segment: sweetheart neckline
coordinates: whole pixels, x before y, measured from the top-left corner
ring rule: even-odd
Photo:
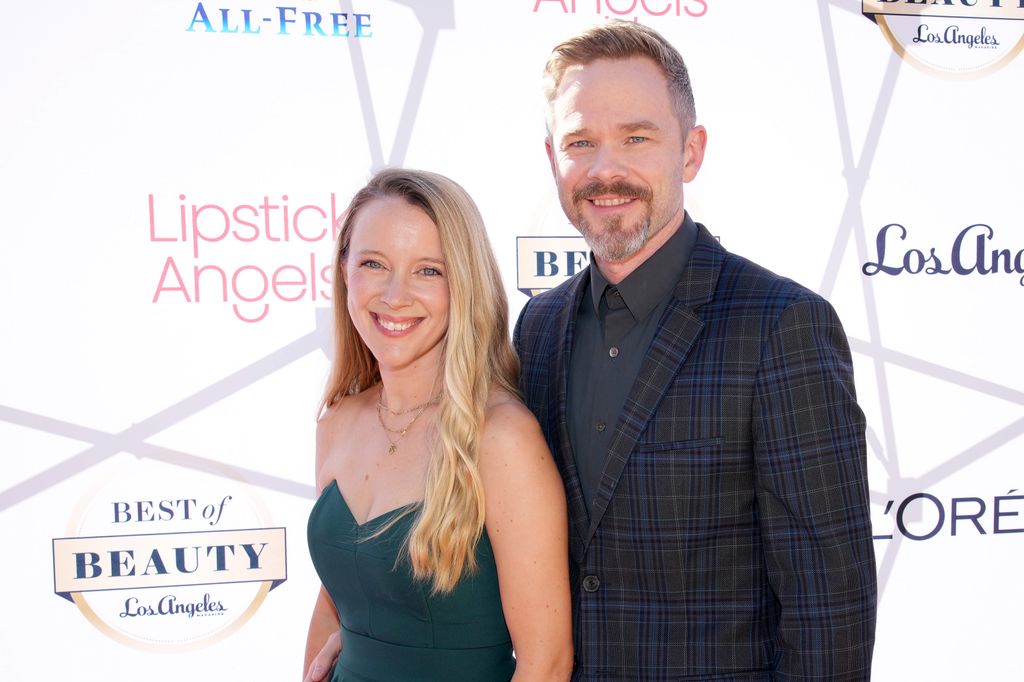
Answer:
[[[355,517],[337,479],[333,479],[324,490],[325,492],[333,485],[338,497],[342,503],[346,512],[357,528],[362,529],[368,525],[373,524],[387,517],[421,503],[423,501],[418,501],[410,502],[388,510],[369,518],[361,523]]]

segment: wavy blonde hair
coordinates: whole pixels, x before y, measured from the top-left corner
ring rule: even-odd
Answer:
[[[476,570],[475,550],[483,529],[485,517],[484,493],[478,470],[478,458],[486,405],[492,385],[518,396],[518,361],[510,342],[507,298],[480,212],[466,191],[453,180],[432,172],[389,168],[376,174],[367,185],[356,193],[343,216],[333,264],[334,360],[320,407],[321,411],[336,405],[345,395],[358,393],[380,383],[377,361],[359,335],[347,310],[347,289],[342,272],[348,254],[354,223],[362,208],[375,199],[399,198],[424,211],[438,229],[449,287],[449,323],[443,343],[443,369],[435,439],[431,447],[424,498],[405,544],[415,578],[431,581],[434,593],[450,592],[464,573]]]

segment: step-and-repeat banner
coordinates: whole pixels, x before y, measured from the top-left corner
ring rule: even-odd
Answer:
[[[352,193],[383,165],[404,165],[444,172],[465,186],[481,207],[500,260],[514,316],[530,296],[583,268],[589,254],[559,208],[543,147],[542,64],[557,41],[608,16],[650,24],[677,44],[692,70],[699,120],[710,131],[706,163],[687,193],[687,207],[724,245],[825,295],[841,313],[854,350],[859,398],[869,418],[868,458],[881,595],[874,674],[877,680],[1018,680],[1024,546],[1024,363],[1020,362],[1024,224],[1019,207],[1024,154],[1024,0],[825,0],[797,3],[708,0],[214,0],[20,2],[8,2],[0,51],[0,230],[0,462],[0,680],[297,680],[306,628],[318,585],[305,548],[305,522],[313,497],[315,410],[328,366],[331,253],[337,220]]]

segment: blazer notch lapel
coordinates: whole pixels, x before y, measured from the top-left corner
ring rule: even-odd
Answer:
[[[584,547],[589,545],[609,505],[627,462],[641,434],[655,412],[673,379],[677,376],[690,351],[705,327],[695,309],[712,300],[726,251],[703,225],[698,224],[698,238],[685,271],[663,316],[650,348],[630,391],[619,419],[599,486],[593,501],[589,526],[584,536]]]
[[[553,350],[555,354],[553,375],[555,379],[557,412],[555,416],[558,444],[556,461],[565,485],[570,518],[578,538],[585,538],[588,525],[588,515],[575,462],[575,457],[569,437],[567,411],[568,382],[571,364],[571,354],[577,313],[589,276],[589,266],[576,275],[568,284],[563,298],[564,303],[555,321],[555,330],[558,340]],[[572,542],[570,549],[576,561],[582,561],[582,545]]]
[[[664,314],[661,326],[653,341],[639,373],[631,388],[616,428],[598,490],[594,497],[589,527],[585,536],[585,545],[590,542],[604,514],[607,510],[626,464],[640,436],[655,412],[670,384],[677,375],[693,345],[702,332],[704,324],[690,308],[675,298]]]

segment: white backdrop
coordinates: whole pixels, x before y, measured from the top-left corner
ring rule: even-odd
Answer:
[[[826,295],[842,316],[855,354],[858,392],[869,419],[869,463],[881,594],[874,679],[1001,680],[1017,678],[1024,532],[1024,365],[1019,361],[1024,232],[1020,211],[1024,57],[1018,59],[1023,9],[960,7],[957,16],[910,19],[997,39],[999,44],[887,40],[886,34],[927,35],[895,18],[870,20],[861,11],[879,3],[838,0],[788,4],[715,0],[330,0],[213,2],[58,0],[49,3],[7,2],[5,38],[0,42],[0,202],[3,218],[0,258],[0,532],[6,544],[0,560],[0,680],[297,679],[316,580],[305,547],[305,520],[312,501],[314,411],[325,376],[331,221],[375,168],[400,164],[443,172],[463,184],[479,203],[498,254],[515,316],[538,273],[517,268],[517,238],[574,235],[558,206],[544,153],[540,70],[554,42],[608,15],[649,23],[671,39],[687,58],[709,146],[702,174],[687,189],[687,207],[723,244]],[[1006,250],[994,273],[975,266],[979,234],[985,251]]]

